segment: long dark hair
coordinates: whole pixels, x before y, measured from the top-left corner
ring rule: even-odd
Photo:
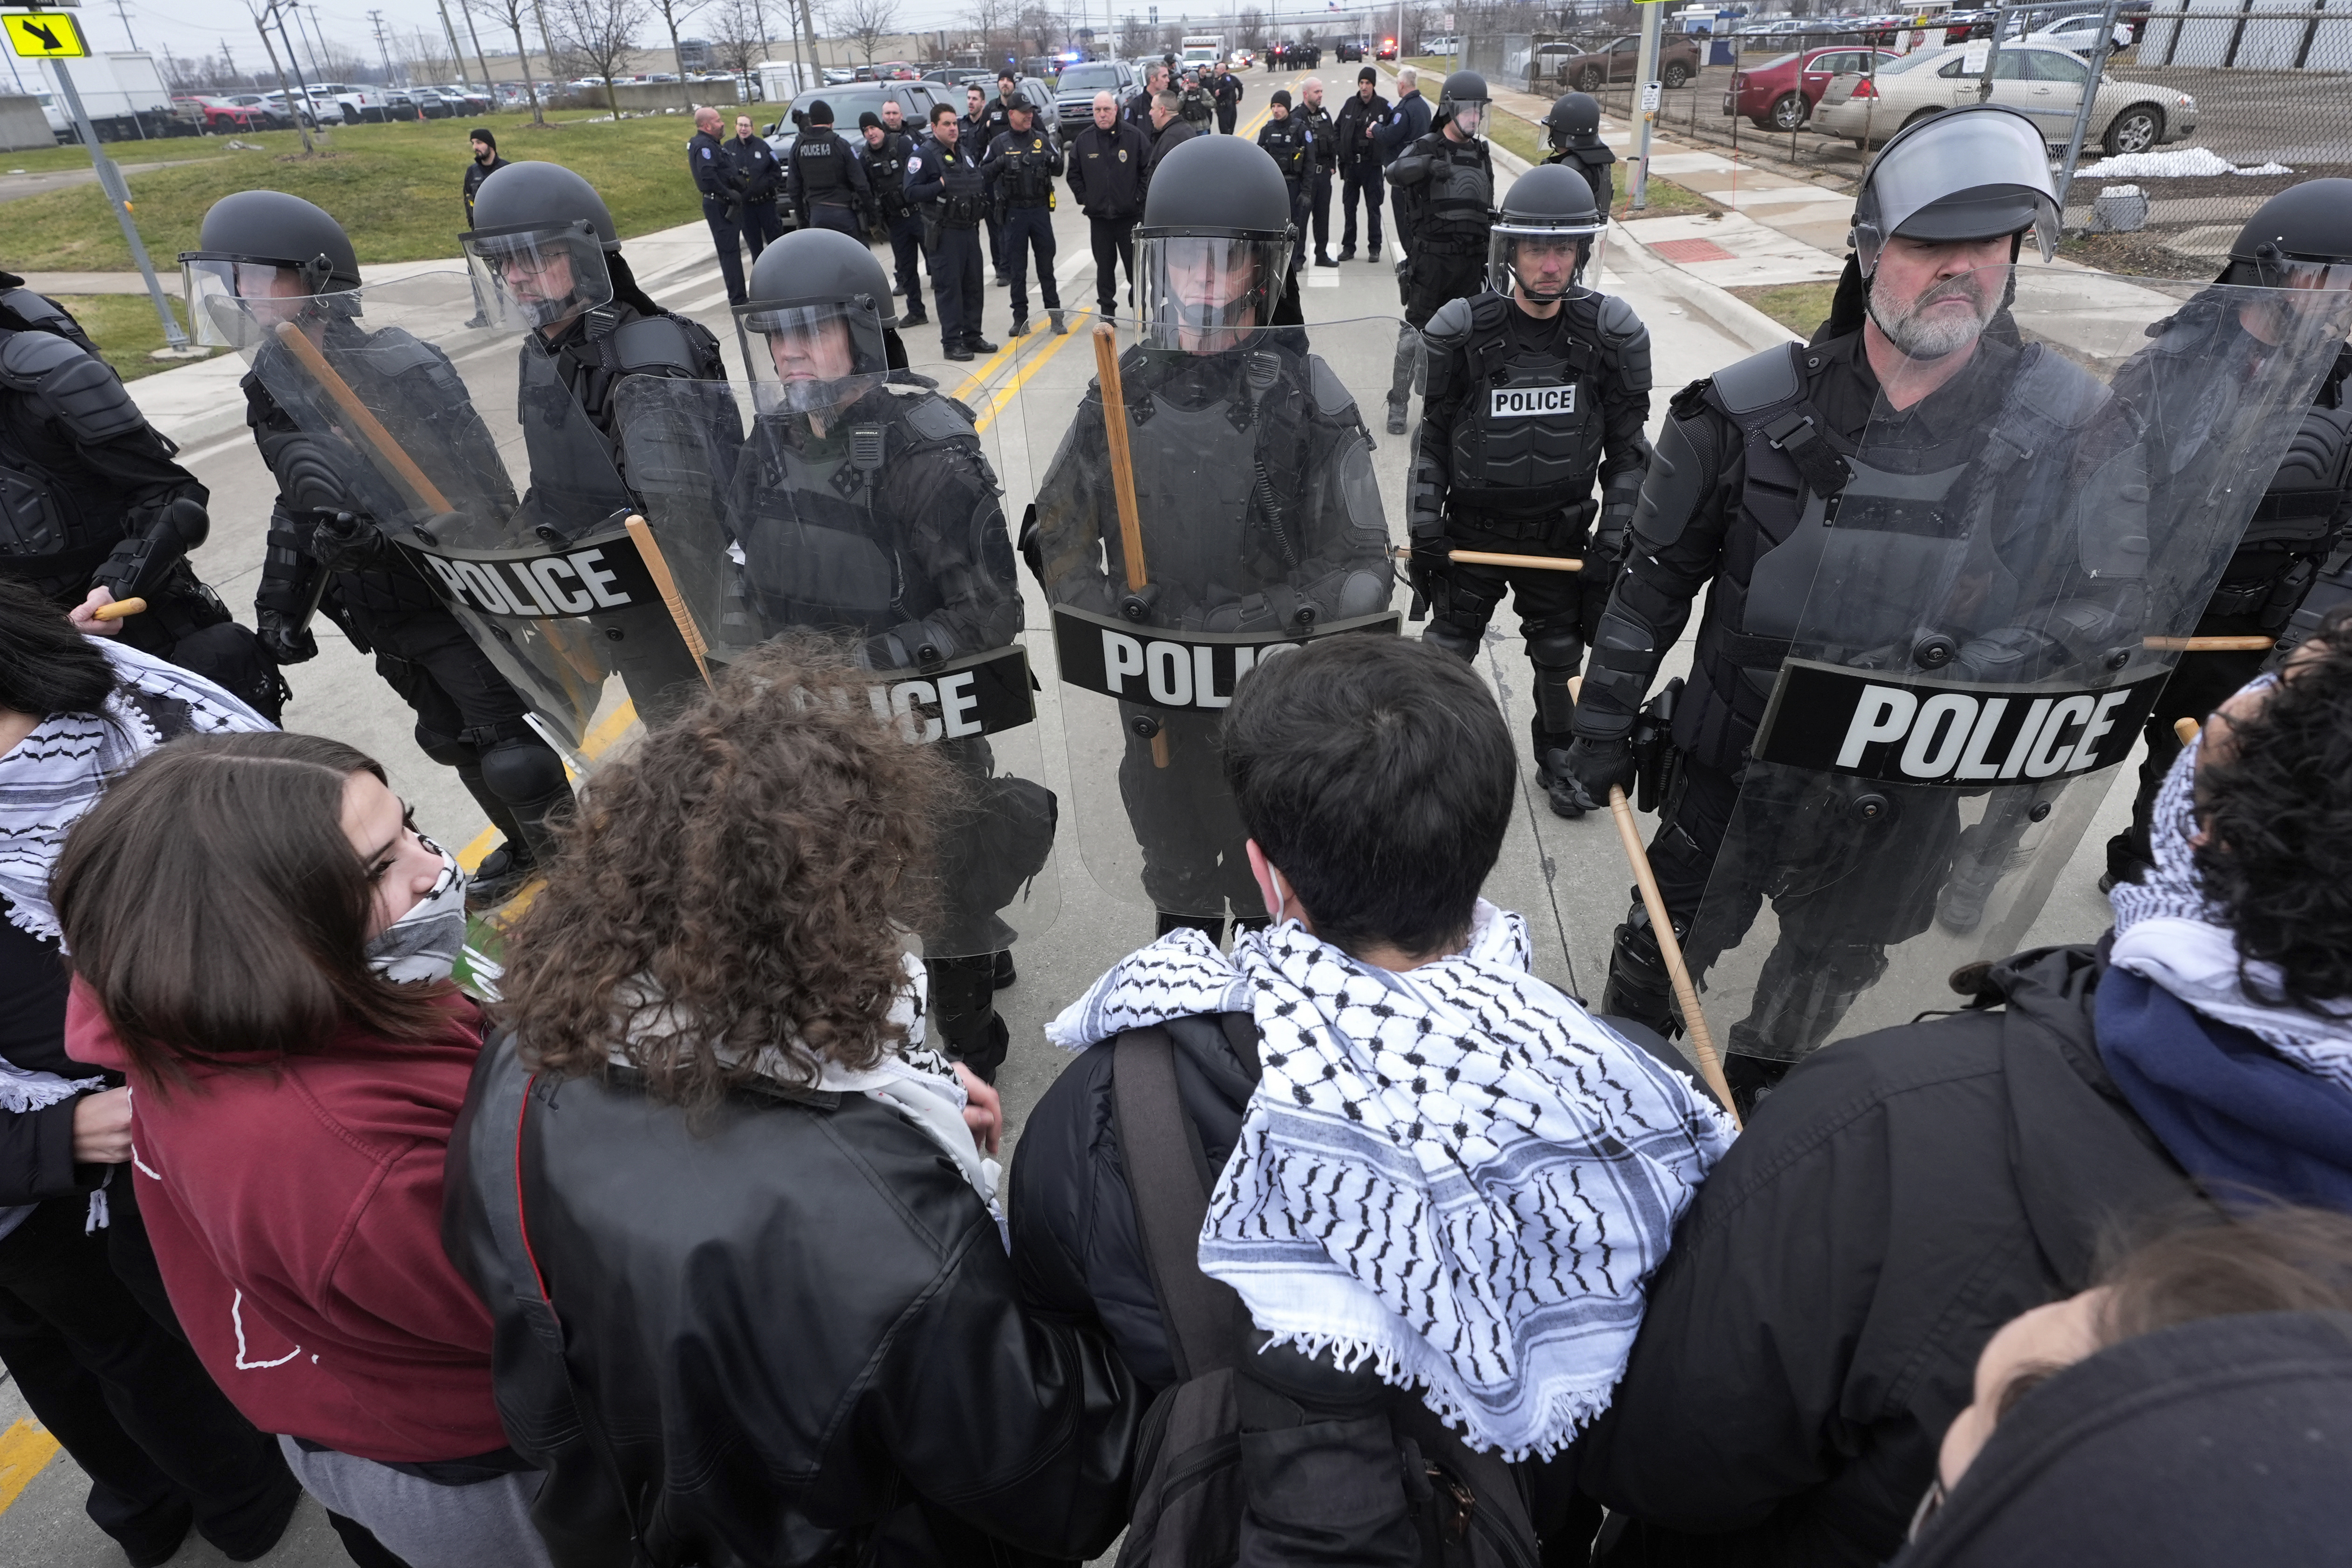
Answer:
[[[448,984],[394,984],[371,968],[365,953],[376,889],[341,823],[346,782],[357,772],[385,777],[378,763],[345,744],[317,736],[266,732],[184,737],[160,748],[126,773],[74,826],[52,877],[52,896],[77,975],[93,990],[142,1083],[160,1091],[189,1079],[189,1067],[272,1069],[288,1058],[318,1053],[345,1026],[396,1039],[422,1040],[446,1028]]]
[[[101,649],[69,623],[65,613],[27,584],[0,577],[0,709],[45,717],[57,713],[98,711],[118,683],[114,668]]]

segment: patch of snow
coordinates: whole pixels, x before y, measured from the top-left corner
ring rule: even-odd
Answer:
[[[2212,176],[2227,174],[2266,175],[2292,174],[2294,170],[2274,162],[2249,167],[2237,167],[2209,148],[2191,148],[2113,156],[2076,171],[2078,177],[2130,177],[2151,178]]]

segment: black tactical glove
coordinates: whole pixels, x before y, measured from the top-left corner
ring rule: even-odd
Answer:
[[[1579,736],[1564,754],[1564,777],[1553,782],[1567,787],[1551,791],[1555,810],[1564,815],[1578,815],[1608,807],[1612,786],[1630,789],[1635,778],[1634,760],[1627,739],[1595,740]]]
[[[1433,600],[1435,585],[1444,580],[1451,565],[1450,552],[1443,536],[1416,536],[1412,540],[1406,563],[1406,575],[1417,604]]]
[[[316,657],[318,647],[315,637],[306,626],[296,626],[281,611],[257,608],[255,631],[262,647],[273,662],[282,667],[300,663]]]
[[[377,563],[384,545],[383,534],[372,518],[346,510],[319,509],[310,551],[323,566],[333,572],[358,572]]]

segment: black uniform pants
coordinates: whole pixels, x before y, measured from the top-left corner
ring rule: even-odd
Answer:
[[[864,244],[866,237],[858,216],[848,205],[811,203],[806,216],[811,226],[829,229],[847,235]]]
[[[1402,286],[1405,319],[1400,326],[1388,402],[1391,410],[1402,413],[1414,391],[1419,390],[1424,351],[1420,332],[1436,310],[1454,299],[1472,296],[1485,288],[1486,260],[1483,249],[1475,253],[1433,250],[1424,245],[1412,252]]]
[[[737,214],[727,203],[707,195],[703,199],[703,214],[711,233],[730,304],[741,304],[748,298],[741,253],[743,229]]]
[[[911,213],[890,223],[888,232],[895,265],[895,280],[906,301],[906,325],[920,324],[925,316],[919,268],[922,224],[919,216]]]
[[[1223,772],[1216,718],[1121,706],[1121,721],[1129,737],[1119,770],[1120,793],[1142,857],[1142,883],[1156,910],[1171,914],[1223,918],[1228,903],[1244,915],[1257,915],[1263,906],[1244,853],[1247,837]],[[1132,723],[1140,715],[1160,720],[1169,765],[1156,765],[1152,740],[1137,735]]]
[[[1132,304],[1136,282],[1133,237],[1136,219],[1089,217],[1090,242],[1095,264],[1097,301],[1100,313],[1107,321],[1118,314],[1118,276],[1120,266],[1125,266],[1129,298]]]
[[[142,1305],[110,1262],[110,1230],[85,1234],[86,1198],[76,1196],[46,1201],[0,1243],[0,1355],[35,1415],[90,1479],[86,1509],[94,1523],[137,1556],[176,1543],[190,1524],[227,1552],[245,1554],[274,1539],[299,1496],[273,1439],[254,1428],[218,1389],[187,1344]],[[114,1185],[127,1186],[132,1171],[118,1166]]]
[[[1568,746],[1572,702],[1564,682],[1578,671],[1607,594],[1591,594],[1581,572],[1507,568],[1483,564],[1453,563],[1432,581],[1432,622],[1428,638],[1464,657],[1472,657],[1506,592],[1510,592],[1535,677],[1533,735],[1539,762],[1546,749]],[[1580,536],[1564,547],[1548,542],[1491,539],[1481,534],[1447,539],[1452,546],[1572,558],[1583,546]]]
[[[1310,205],[1315,255],[1319,259],[1328,256],[1332,189],[1331,173],[1327,170],[1318,170],[1313,177]]]
[[[453,767],[508,842],[537,852],[547,844],[543,822],[549,810],[569,798],[561,761],[525,722],[527,703],[457,621],[446,611],[429,610],[365,626],[378,672],[415,714],[415,739],[426,754]],[[530,749],[535,767],[501,766],[487,780],[480,754],[500,743]]]
[[[1381,216],[1386,186],[1379,165],[1375,163],[1342,172],[1341,202],[1343,223],[1341,250],[1353,251],[1357,243],[1357,212],[1360,196],[1362,204],[1370,254],[1376,256],[1381,247]]]
[[[1220,103],[1216,110],[1216,119],[1219,133],[1230,135],[1234,132],[1238,113],[1238,105]]]
[[[2106,845],[2106,870],[2118,880],[2137,880],[2155,864],[2150,840],[2155,799],[2183,745],[2174,734],[2174,724],[2184,716],[2203,722],[2221,703],[2259,673],[2268,650],[2245,652],[2185,653],[2164,688],[2144,729],[2147,750],[2140,767],[2129,829],[2112,837]],[[2230,630],[2216,632],[2200,624],[2199,635],[2244,635],[2256,629],[2249,617],[2232,621]]]
[[[757,261],[767,245],[781,237],[784,228],[774,199],[744,203],[740,226],[753,262]]]
[[[1034,206],[1009,206],[1004,224],[1003,269],[1010,278],[1013,320],[1025,322],[1030,314],[1027,288],[1028,267],[1033,253],[1037,265],[1039,290],[1045,310],[1061,309],[1055,268],[1056,250],[1050,208],[1042,205]]]
[[[992,204],[983,216],[992,276],[1001,279],[1004,275],[1004,240],[1002,224]],[[973,320],[978,321],[978,307],[975,303]]]
[[[980,338],[984,289],[979,232],[972,227],[941,226],[931,261],[931,273],[943,342],[949,350]]]

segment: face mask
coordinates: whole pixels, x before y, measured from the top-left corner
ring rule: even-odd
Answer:
[[[453,856],[428,839],[422,840],[441,856],[442,872],[431,889],[409,910],[367,943],[366,952],[371,967],[390,980],[404,983],[432,982],[448,979],[467,931],[465,901],[467,878]]]

